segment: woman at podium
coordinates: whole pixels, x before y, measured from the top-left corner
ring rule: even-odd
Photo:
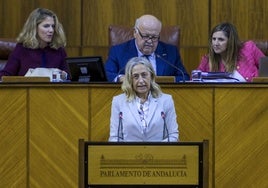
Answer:
[[[177,118],[172,96],[162,92],[160,86],[155,81],[155,72],[150,62],[145,57],[134,57],[128,61],[125,70],[125,78],[121,86],[123,93],[114,97],[112,101],[110,124],[110,134],[109,141],[116,142],[174,142],[178,141],[179,136]]]

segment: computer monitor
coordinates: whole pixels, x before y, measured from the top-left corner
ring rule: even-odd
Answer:
[[[268,77],[268,58],[266,55],[265,57],[261,57],[259,60],[259,77]]]
[[[103,82],[107,81],[106,73],[105,72],[103,62],[101,56],[83,56],[81,57],[68,57],[65,59],[70,71],[71,77],[71,81],[84,82]]]

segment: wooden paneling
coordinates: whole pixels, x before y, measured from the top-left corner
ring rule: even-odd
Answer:
[[[181,56],[183,64],[190,75],[192,70],[197,69],[198,66],[200,61],[201,61],[201,57],[206,54],[207,54],[208,50],[208,48],[204,46],[205,47],[200,47],[202,46],[198,47],[189,47],[181,48],[180,51]]]
[[[90,126],[90,131],[89,129],[90,135],[89,140],[96,141],[107,141],[109,137],[109,132],[111,108],[112,97],[121,93],[121,91],[120,87],[116,87],[112,86],[113,87],[105,87],[105,90],[103,90],[103,87],[98,88],[98,87],[90,89],[90,100],[89,100],[91,112],[90,110],[90,114],[91,119]]]
[[[136,18],[137,18],[144,14],[152,14],[159,18],[163,23],[163,25],[179,25],[181,28],[181,45],[192,46],[205,45],[207,44],[208,22],[208,0],[188,0],[186,1],[170,0],[168,2],[160,0],[147,1],[145,0],[127,0],[129,1],[121,0],[83,0],[83,17],[86,18],[83,23],[83,46],[108,46],[108,40],[107,33],[109,24],[113,24],[134,26]]]
[[[31,89],[29,95],[30,99],[29,110],[30,115],[29,123],[30,127],[29,142],[29,152],[30,162],[29,171],[30,187],[77,187],[78,183],[78,139],[81,138],[87,139],[88,137],[89,116],[88,89],[84,88],[77,89],[67,88],[38,88],[34,89]]]
[[[1,155],[0,162],[1,166],[0,187],[76,187],[78,183],[78,138],[95,141],[107,141],[109,134],[110,111],[112,98],[121,92],[120,85],[114,84],[60,84],[26,85],[2,84],[0,90],[1,117],[0,124],[1,135],[0,150]],[[268,154],[267,124],[268,108],[268,89],[267,84],[244,84],[216,85],[194,84],[189,83],[185,84],[160,85],[164,92],[172,95],[176,109],[181,141],[201,141],[205,139],[209,140],[209,188],[220,187],[267,187],[268,183],[267,178],[268,163],[266,159]]]
[[[211,113],[213,110],[213,91],[211,88],[189,87],[191,88],[186,87],[178,88],[170,87],[164,86],[166,87],[162,87],[163,91],[164,92],[172,95],[174,102],[176,110],[177,115],[177,119],[179,126],[179,133],[181,141],[200,141],[205,139],[209,141],[209,181],[210,188],[212,186],[213,170],[214,157],[212,154],[214,149],[213,138],[213,114]]]
[[[70,46],[80,46],[81,44],[81,0],[56,0],[58,1],[52,0],[41,1],[33,0],[27,0],[27,2],[15,0],[1,0],[0,5],[0,10],[2,10],[0,13],[1,17],[0,18],[1,23],[0,30],[0,36],[3,38],[16,38],[20,32],[30,13],[35,9],[39,7],[46,8],[51,10],[56,13],[60,21],[63,25],[66,34],[67,40],[67,44]]]
[[[0,139],[1,137],[0,146],[0,187],[26,187],[27,183],[27,145],[28,145],[27,140],[26,132],[28,131],[27,118],[27,94],[26,89],[12,88],[7,90],[2,88],[0,90],[0,112],[1,116],[0,121]]]
[[[10,0],[2,0],[0,3],[0,11],[1,9],[0,16],[1,14],[0,21],[1,21],[0,32],[1,37],[6,38],[16,38],[21,30],[23,26],[23,25],[27,18],[29,13],[32,11],[32,6],[34,6],[34,1],[32,0],[27,1],[27,3],[23,2],[24,1]]]
[[[265,0],[251,1],[253,0],[211,0],[211,27],[213,27],[217,24],[224,21],[228,21],[236,25],[239,34],[241,39],[268,39],[268,34],[266,31],[268,28],[267,24],[268,14],[266,10],[268,9],[268,2]]]
[[[259,187],[261,188],[268,187],[268,172],[267,170],[268,162],[267,158],[268,154],[268,128],[267,124],[268,110],[268,89],[260,88],[229,88],[221,89],[216,89],[215,102],[216,106],[215,107],[215,147],[215,183],[217,188],[236,187]]]
[[[67,45],[66,50],[66,52],[68,57],[80,56],[81,52],[81,47],[68,47]]]
[[[108,56],[109,48],[107,47],[83,47],[82,51],[82,55],[85,56],[94,55],[98,55],[102,56],[102,57],[105,62]]]

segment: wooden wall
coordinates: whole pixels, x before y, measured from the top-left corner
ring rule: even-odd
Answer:
[[[67,84],[6,84],[0,84],[0,139],[0,188],[73,188],[78,187],[78,139],[104,142],[108,140],[112,97],[122,92],[119,84],[77,84],[73,83]],[[208,188],[268,188],[268,128],[267,124],[268,110],[268,84],[204,84],[188,83],[186,84],[160,84],[163,91],[172,95],[176,109],[180,135],[180,141],[198,141],[209,140],[209,184]]]
[[[268,4],[267,0],[164,0],[75,0],[45,0],[47,1],[33,0],[22,1],[16,0],[0,0],[0,37],[13,38],[17,36],[29,14],[32,10],[38,7],[44,7],[52,10],[57,14],[65,29],[68,41],[67,52],[69,56],[90,55],[101,55],[105,60],[108,53],[108,24],[117,24],[133,26],[136,18],[143,14],[152,14],[161,19],[164,25],[179,25],[181,28],[181,53],[184,64],[189,72],[198,66],[201,56],[207,52],[207,42],[210,29],[218,23],[224,21],[230,21],[236,25],[242,40],[251,39],[268,39],[268,27],[267,23],[268,19]]]

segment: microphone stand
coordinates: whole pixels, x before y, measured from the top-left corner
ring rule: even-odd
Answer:
[[[122,121],[123,115],[122,117],[122,112],[119,113],[119,118],[118,133],[118,137],[117,142],[120,142],[120,140],[124,140],[123,131],[123,125]]]
[[[163,140],[167,138],[168,140],[168,142],[170,142],[169,137],[169,135],[166,123],[165,117],[165,113],[163,112],[161,112],[161,116],[164,122],[163,131]]]
[[[182,81],[185,82],[185,75],[183,71],[171,63],[167,60],[165,59],[160,55],[155,53],[155,54],[158,58],[162,60],[169,65],[180,72],[182,75]]]

